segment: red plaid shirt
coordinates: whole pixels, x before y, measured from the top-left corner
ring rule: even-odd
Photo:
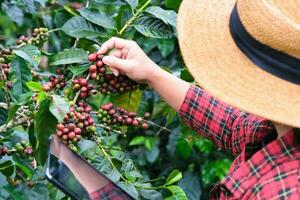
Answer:
[[[300,175],[299,170],[300,150],[299,137],[293,130],[277,140],[277,134],[275,129],[271,122],[228,105],[216,99],[198,87],[191,86],[187,94],[184,102],[180,110],[180,115],[189,126],[205,137],[211,139],[219,147],[230,151],[236,157],[230,169],[228,176],[212,189],[211,194],[211,199],[274,199],[300,199],[299,184]]]
[[[89,195],[91,200],[132,200],[132,198],[130,197],[122,190],[113,183],[111,182],[99,190],[94,192]]]

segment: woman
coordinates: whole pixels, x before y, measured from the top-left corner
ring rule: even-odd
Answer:
[[[211,191],[211,199],[299,199],[299,163],[300,153],[299,138],[300,116],[300,14],[300,0],[286,1],[276,0],[204,0],[184,0],[179,11],[178,26],[179,42],[184,60],[189,70],[197,82],[204,90],[179,79],[163,70],[150,60],[135,42],[117,38],[113,38],[104,43],[99,51],[100,54],[105,54],[112,49],[109,55],[104,57],[103,61],[112,71],[116,75],[125,74],[134,80],[146,83],[160,94],[163,99],[178,112],[185,122],[202,135],[211,139],[220,147],[231,151],[236,157],[227,177]]]

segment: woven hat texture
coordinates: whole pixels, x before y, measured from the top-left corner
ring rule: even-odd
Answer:
[[[236,4],[241,21],[248,33],[261,43],[265,45],[294,57],[300,59],[300,0],[191,0],[184,0],[180,7],[178,19],[178,34],[180,47],[185,63],[199,85],[219,99],[231,105],[273,121],[295,127],[300,127],[300,85],[284,80],[263,70],[252,62],[237,46],[231,35],[229,23],[232,10]]]

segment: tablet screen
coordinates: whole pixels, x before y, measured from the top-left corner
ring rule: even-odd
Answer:
[[[48,159],[48,164],[47,169],[49,174],[52,178],[52,181],[54,181],[57,183],[53,183],[66,193],[73,198],[83,199],[84,200],[89,199],[89,196],[87,191],[86,190],[80,183],[76,178],[69,168],[60,160],[57,157],[50,153]]]
[[[49,181],[53,183],[57,187],[73,199],[78,199],[82,200],[89,199],[107,199],[105,200],[115,199],[116,196],[123,200],[132,199],[129,195],[95,168],[83,158],[78,154],[70,150],[59,138],[54,136],[51,140],[50,145],[47,162],[46,175]]]

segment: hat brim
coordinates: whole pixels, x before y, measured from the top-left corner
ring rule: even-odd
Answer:
[[[300,127],[300,86],[281,79],[264,71],[254,64],[239,50],[231,36],[229,25],[229,19],[236,0],[184,0],[180,7],[177,25],[180,48],[186,65],[190,72],[194,77],[198,84],[217,98],[231,105],[246,111],[276,122],[296,127]]]

